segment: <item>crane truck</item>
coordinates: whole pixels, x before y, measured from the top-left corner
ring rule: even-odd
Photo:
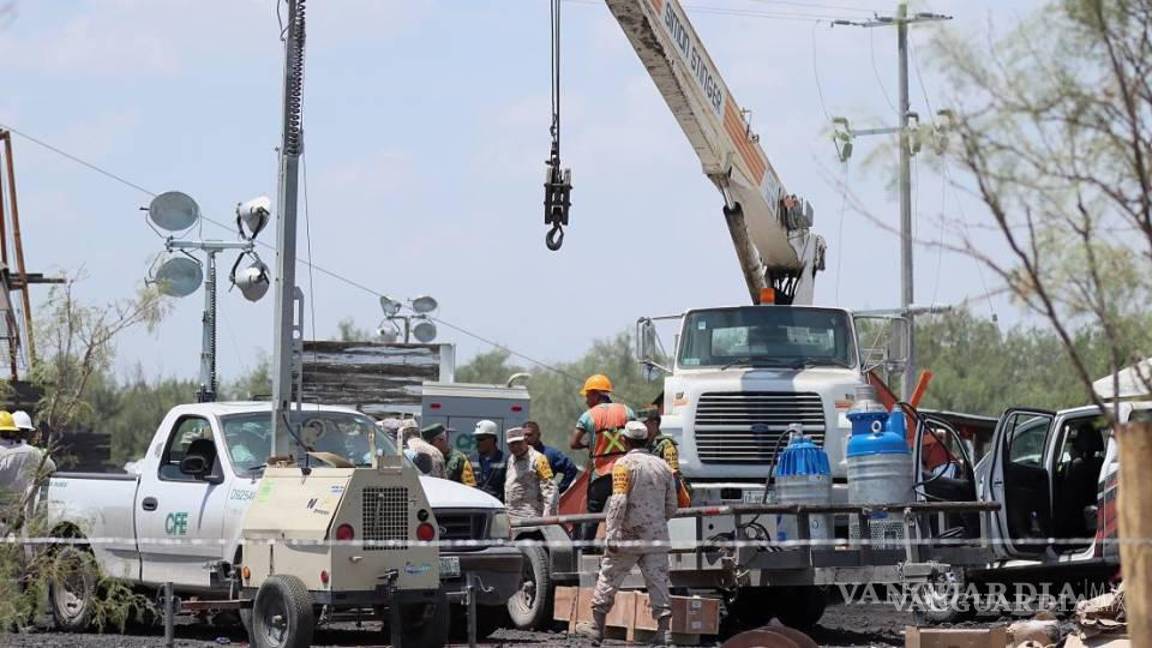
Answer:
[[[859,313],[813,305],[816,275],[825,267],[826,242],[814,232],[812,204],[787,191],[696,32],[678,0],[605,0],[698,156],[704,173],[722,194],[724,219],[750,298],[751,304],[693,308],[669,317],[641,317],[637,324],[637,356],[653,376],[664,373],[662,430],[679,442],[681,470],[693,485],[693,505],[670,524],[674,547],[670,559],[673,588],[695,593],[706,592],[721,595],[726,612],[748,622],[765,622],[770,614],[797,628],[815,624],[825,608],[825,586],[853,582],[925,583],[955,578],[959,564],[979,564],[985,554],[907,544],[902,551],[832,551],[829,547],[780,552],[774,527],[785,507],[768,512],[766,482],[789,430],[799,429],[829,454],[834,484],[832,503],[814,514],[834,513],[836,525],[848,527],[848,517],[867,515],[846,504],[848,417],[859,387],[869,384],[869,370],[884,363],[891,369],[900,364],[905,351],[885,339],[906,340],[904,318],[888,313]],[[540,547],[528,548],[523,591],[508,604],[513,620],[523,627],[547,618],[552,587],[567,584],[592,585],[597,558],[566,547],[556,523],[573,523],[588,518],[562,506],[561,518],[514,522],[515,538],[543,540]],[[663,357],[655,323],[666,318],[680,322],[670,360]],[[857,324],[862,317],[880,319],[870,328],[884,344],[862,345]],[[933,507],[903,509],[910,524]],[[753,545],[733,551],[715,547],[717,540]],[[807,529],[805,518],[798,516],[798,527]]]

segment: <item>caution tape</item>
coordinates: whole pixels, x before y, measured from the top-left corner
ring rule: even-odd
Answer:
[[[717,538],[702,540],[624,540],[607,543],[603,540],[541,540],[528,538],[520,539],[456,539],[425,541],[411,540],[378,540],[358,539],[348,540],[293,538],[241,538],[232,540],[220,538],[161,537],[151,538],[119,537],[57,537],[53,536],[21,537],[9,535],[0,539],[0,545],[22,545],[32,547],[49,545],[154,547],[159,546],[209,546],[230,547],[237,546],[346,547],[383,550],[433,547],[441,549],[477,550],[496,547],[601,548],[606,547],[619,551],[653,549],[683,551],[713,551],[723,549],[750,548],[771,551],[799,550],[809,548],[852,550],[865,548],[899,550],[909,546],[922,547],[938,547],[1045,546],[1058,545],[1086,547],[1093,544],[1108,546],[1152,544],[1152,538],[1053,538],[1003,539],[925,538],[899,539],[820,539],[773,541],[765,539],[743,539]]]

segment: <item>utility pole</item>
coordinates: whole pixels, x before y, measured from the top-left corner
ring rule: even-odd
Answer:
[[[898,134],[899,142],[900,243],[901,279],[901,304],[903,315],[908,321],[908,350],[901,383],[901,399],[906,401],[911,395],[917,382],[917,370],[915,346],[914,279],[911,196],[911,159],[914,153],[911,121],[920,119],[910,110],[908,62],[908,26],[911,24],[951,20],[950,16],[928,13],[908,14],[908,0],[899,0],[895,17],[879,16],[867,21],[837,20],[832,24],[870,28],[896,25],[897,29],[899,77],[898,127],[877,129],[866,131],[848,132],[849,139],[853,134]]]
[[[294,338],[297,292],[295,279],[297,230],[297,206],[299,159],[302,149],[302,93],[305,27],[304,0],[287,0],[288,22],[285,39],[282,140],[279,154],[278,199],[275,287],[273,364],[273,405],[272,418],[273,434],[271,455],[276,455],[279,439],[295,436],[289,428],[293,397],[293,373],[297,346]]]

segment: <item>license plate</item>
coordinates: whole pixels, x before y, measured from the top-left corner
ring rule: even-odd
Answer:
[[[748,489],[742,491],[742,501],[746,504],[762,504],[764,501],[764,490],[746,490]]]
[[[461,576],[460,562],[459,557],[454,556],[444,557],[440,557],[440,575],[441,579],[455,578]]]

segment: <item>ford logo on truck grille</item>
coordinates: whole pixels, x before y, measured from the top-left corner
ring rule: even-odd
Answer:
[[[768,434],[771,430],[771,426],[767,424],[763,423],[757,423],[750,426],[750,430],[754,433],[759,434]]]

